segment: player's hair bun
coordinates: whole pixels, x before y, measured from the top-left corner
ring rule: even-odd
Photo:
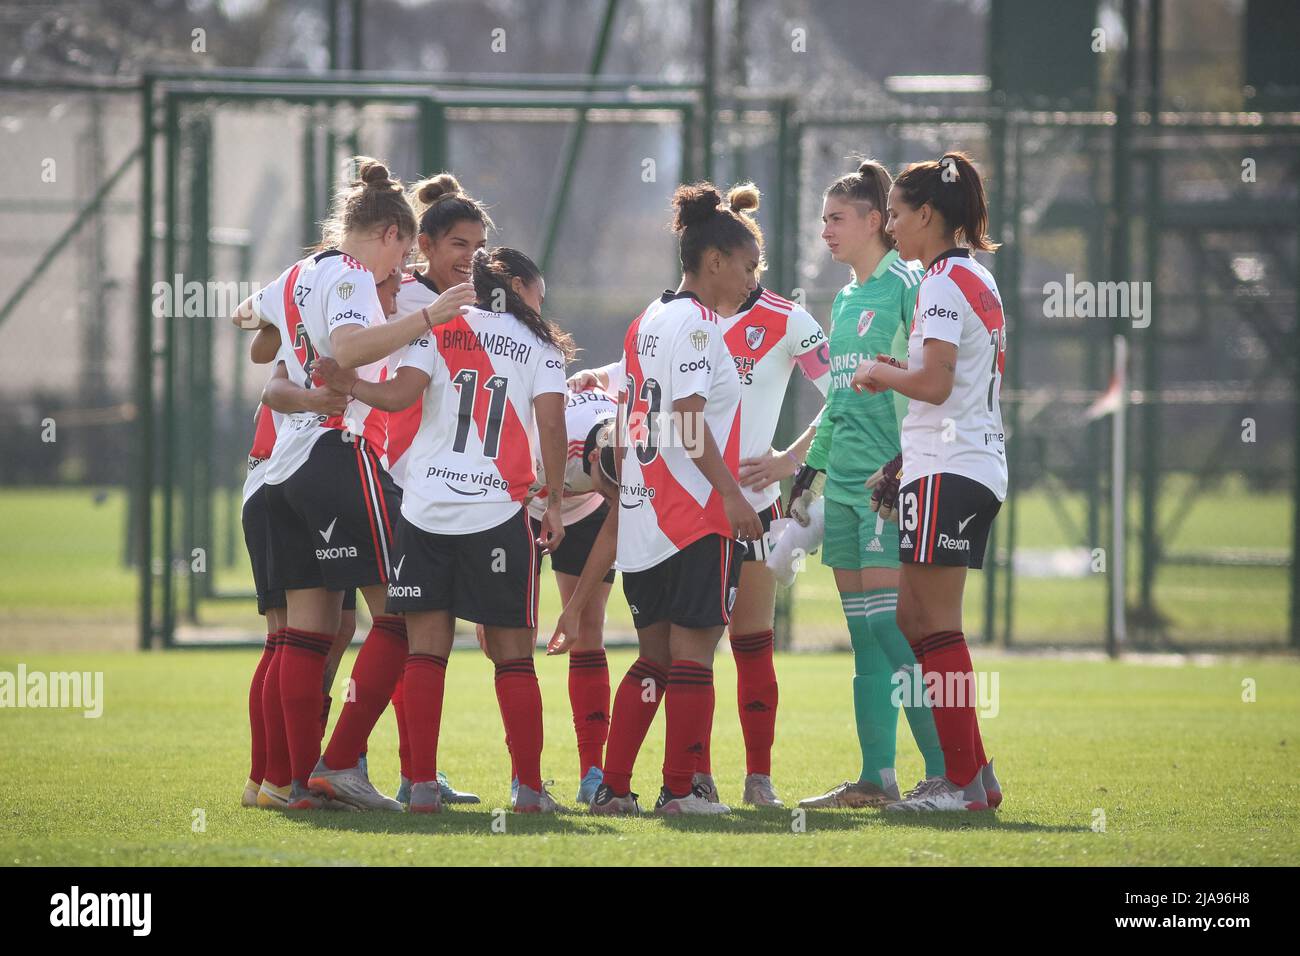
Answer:
[[[390,173],[385,164],[375,159],[368,157],[356,157],[355,161],[357,170],[356,177],[359,182],[372,187],[387,187],[391,185]]]
[[[416,200],[424,206],[429,206],[444,196],[461,194],[461,187],[455,176],[447,171],[421,181],[414,186],[413,190]]]
[[[727,202],[733,212],[740,213],[755,211],[759,208],[761,195],[757,186],[751,182],[734,185],[727,194]]]
[[[708,220],[722,203],[722,197],[716,188],[709,182],[678,186],[673,195],[672,204],[675,210],[673,229],[674,233],[680,233],[693,224],[700,223]]]

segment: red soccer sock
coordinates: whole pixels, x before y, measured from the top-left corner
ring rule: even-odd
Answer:
[[[610,688],[608,664],[604,650],[588,652],[571,651],[568,677],[568,689],[577,741],[581,777],[592,767],[602,768],[604,746],[608,736]]]
[[[446,670],[448,659],[440,656],[412,653],[407,657],[403,679],[407,729],[410,739],[411,753],[408,779],[413,782],[430,782],[436,780],[437,749],[444,695]]]
[[[778,699],[778,686],[773,657],[773,631],[769,629],[755,634],[734,636],[730,640],[737,670],[737,689],[739,717],[746,750],[747,773],[770,775]]]
[[[969,651],[962,631],[945,631],[930,635],[921,640],[914,648],[928,690],[932,674],[936,674],[941,682],[936,689],[936,699],[932,708],[940,744],[944,754],[947,778],[954,784],[963,787],[971,782],[982,766],[980,754],[982,747],[977,749],[978,730],[974,704],[975,681]]]
[[[351,674],[353,699],[346,702],[324,755],[326,766],[334,771],[355,766],[379,717],[388,704],[405,665],[409,653],[404,618],[394,615],[377,615],[359,653]]]
[[[521,786],[527,786],[540,793],[542,785],[540,765],[543,741],[542,701],[532,656],[498,662],[495,667],[495,686],[516,776]]]
[[[284,659],[284,644],[286,629],[276,631],[274,651],[264,676],[262,691],[262,715],[265,734],[266,752],[263,781],[277,787],[289,787],[291,778],[289,750],[281,698],[280,677],[281,666]]]
[[[667,674],[660,666],[641,656],[633,664],[618,686],[611,714],[604,769],[604,782],[615,793],[620,795],[628,793],[636,757],[663,698],[667,683]]]
[[[397,726],[400,768],[400,773],[409,780],[411,769],[411,752],[408,729],[406,723],[404,685],[404,674],[399,679],[391,697]]]
[[[249,779],[259,784],[264,779],[267,755],[267,737],[263,704],[265,677],[274,655],[281,632],[268,632],[263,651],[254,672],[250,686],[248,700],[251,742],[251,766]]]
[[[674,795],[679,796],[690,792],[700,756],[706,747],[712,720],[715,698],[712,669],[691,660],[675,660],[670,670],[666,698],[666,740],[663,779],[664,786]]]
[[[279,678],[280,698],[288,748],[291,778],[305,785],[320,756],[320,717],[323,693],[322,687],[327,657],[334,635],[314,633],[290,627],[285,629],[283,642],[276,656],[281,657]]]

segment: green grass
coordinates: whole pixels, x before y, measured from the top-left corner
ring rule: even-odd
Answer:
[[[1007,795],[998,813],[896,821],[872,811],[809,812],[804,833],[793,832],[790,811],[737,809],[729,818],[709,820],[606,820],[576,812],[545,819],[504,817],[506,833],[493,833],[493,811],[508,801],[508,768],[488,663],[476,650],[452,655],[439,761],[457,784],[483,794],[482,806],[453,808],[434,818],[368,814],[286,816],[236,805],[247,767],[246,686],[257,655],[251,651],[194,651],[167,654],[0,656],[0,670],[103,670],[105,706],[98,720],[68,710],[0,709],[0,760],[8,780],[0,792],[0,865],[452,864],[521,865],[764,864],[1013,865],[1297,865],[1300,856],[1300,664],[1258,658],[1168,667],[1128,663],[976,655],[976,667],[999,673],[1000,712],[981,723]],[[773,778],[787,801],[822,790],[858,771],[849,697],[850,657],[830,654],[781,656],[777,663],[783,686]],[[578,773],[562,660],[538,659],[547,726],[544,768],[564,802],[571,801]],[[738,797],[744,762],[734,702],[734,667],[725,649],[718,655],[714,766],[724,800]],[[386,790],[396,781],[395,731],[390,710],[372,736],[371,775]],[[661,715],[649,734],[634,783],[648,804],[657,790],[663,735]],[[899,742],[899,775],[906,784],[920,776],[921,764],[903,724]],[[615,681],[627,669],[631,652],[609,654]],[[1255,680],[1257,702],[1242,702],[1242,681]],[[205,832],[194,832],[195,810],[204,811]],[[1103,812],[1105,832],[1093,830]]]
[[[136,577],[121,561],[125,513],[125,495],[113,489],[99,505],[89,489],[7,489],[0,494],[0,524],[5,542],[15,545],[0,550],[0,647],[130,647],[134,639]],[[1171,621],[1169,636],[1178,647],[1256,643],[1284,646],[1288,629],[1288,568],[1183,567],[1163,565],[1156,580],[1156,605]],[[1262,550],[1284,555],[1289,552],[1292,502],[1288,495],[1247,492],[1235,481],[1198,497],[1178,536],[1164,545],[1171,553],[1225,548]],[[1015,580],[1013,619],[1015,641],[1026,646],[1061,643],[1101,645],[1105,631],[1106,585],[1102,574],[1076,580],[1018,576]],[[815,555],[795,585],[794,646],[848,645],[832,574]],[[1024,494],[1017,500],[1017,543],[1024,548],[1046,549],[1077,545],[1059,525],[1045,491]],[[218,543],[206,566],[220,591],[247,591],[252,585],[240,534],[234,538],[234,564],[227,562],[224,497],[217,507]],[[204,602],[199,622],[254,633],[258,626],[251,600]],[[984,630],[985,576],[973,572],[966,593],[966,630],[978,641]],[[1186,479],[1168,478],[1161,510],[1162,523],[1190,490]],[[631,633],[630,613],[617,590],[608,610],[610,632]],[[560,606],[551,574],[543,574],[542,621],[554,621]],[[1084,525],[1083,498],[1069,495],[1061,502],[1077,526]],[[1130,596],[1138,593],[1137,549],[1130,550]],[[1003,546],[1010,528],[1006,515],[998,519]],[[1138,529],[1136,501],[1131,528]]]

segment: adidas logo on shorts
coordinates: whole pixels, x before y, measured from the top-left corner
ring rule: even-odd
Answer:
[[[865,550],[868,552],[877,553],[883,553],[885,549],[879,537],[874,537]]]
[[[904,534],[903,538],[900,541],[900,548],[911,548],[913,544],[909,534]]]

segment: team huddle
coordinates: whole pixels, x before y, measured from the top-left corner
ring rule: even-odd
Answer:
[[[615,362],[565,376],[576,351],[572,336],[543,316],[546,282],[530,257],[508,246],[487,247],[492,218],[447,172],[405,189],[379,161],[359,157],[316,249],[240,306],[232,321],[252,335],[252,361],[274,366],[260,406],[244,492],[243,526],[268,639],[249,688],[252,764],[243,804],[277,809],[433,812],[480,798],[455,788],[437,760],[443,702],[456,619],[475,623],[483,652],[493,661],[516,813],[563,810],[543,781],[542,701],[534,663],[542,557],[548,555],[563,606],[546,653],[565,656],[581,780],[576,800],[598,816],[641,813],[632,782],[637,755],[662,704],[666,746],[656,814],[725,814],[709,750],[715,704],[713,656],[725,630],[734,657],[746,766],[741,800],[753,806],[782,806],[771,777],[779,698],[772,634],[782,555],[818,551],[835,576],[854,652],[853,709],[863,763],[859,775],[799,805],[917,811],[988,810],[1003,797],[975,721],[972,667],[960,619],[966,568],[979,568],[1008,479],[998,395],[1007,344],[999,292],[970,250],[992,251],[982,184],[967,156],[952,152],[891,177],[869,160],[825,190],[822,239],[854,276],[835,298],[828,335],[805,309],[758,284],[764,257],[757,188],[747,183],[722,194],[708,182],[678,187],[672,202],[683,277],[630,322]],[[602,625],[617,571],[638,637],[639,655],[612,693]],[[772,448],[787,383],[796,369],[826,397],[823,410],[788,449]],[[370,783],[367,761],[370,733],[391,702],[398,727],[401,779],[394,799]],[[372,618],[332,733],[327,736],[337,664],[355,632],[358,591]],[[925,761],[925,778],[903,793],[894,770],[900,709]],[[899,701],[899,673],[923,675],[931,693]],[[780,498],[783,478],[794,478],[788,509]]]

